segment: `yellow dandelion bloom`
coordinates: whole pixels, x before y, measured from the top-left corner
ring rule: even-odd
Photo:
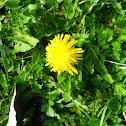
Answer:
[[[83,48],[74,48],[73,46],[77,41],[74,40],[76,39],[71,39],[70,41],[70,35],[68,34],[63,35],[62,33],[60,37],[59,33],[53,40],[50,40],[50,43],[47,45],[46,50],[46,66],[50,65],[52,69],[51,70],[51,71],[58,72],[59,75],[62,72],[66,71],[73,75],[73,72],[77,74],[78,74],[78,73],[77,69],[73,66],[74,62],[76,64],[78,64],[78,60],[82,60],[82,54],[79,53],[85,52],[81,49]]]

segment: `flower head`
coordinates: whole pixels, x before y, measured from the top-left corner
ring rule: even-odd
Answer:
[[[67,71],[71,74],[73,75],[73,72],[77,74],[78,74],[77,69],[73,66],[74,62],[76,64],[78,64],[78,61],[76,60],[81,60],[83,59],[79,57],[82,57],[82,54],[79,53],[85,52],[81,49],[83,48],[74,48],[73,46],[77,41],[74,40],[76,39],[70,39],[70,35],[68,34],[63,35],[62,33],[60,37],[59,33],[53,40],[50,40],[50,43],[47,45],[46,50],[46,66],[50,65],[52,69],[52,71],[57,72],[58,72],[59,75],[62,72]]]

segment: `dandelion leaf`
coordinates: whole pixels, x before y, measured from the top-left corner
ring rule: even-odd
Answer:
[[[14,53],[23,52],[25,52],[35,47],[36,45],[39,41],[38,39],[34,37],[27,34],[24,34],[18,31],[15,31],[14,33],[15,35],[14,36],[15,40]]]

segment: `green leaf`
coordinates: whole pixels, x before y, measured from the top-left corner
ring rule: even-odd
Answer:
[[[31,85],[28,85],[27,83],[24,82],[28,80],[26,80],[30,72],[31,72],[31,70],[33,69],[33,66],[30,65],[28,62],[23,68],[23,70],[21,71],[22,72],[22,74],[18,76],[15,77],[15,82],[16,84],[20,85],[20,90],[23,90],[26,89],[27,87]],[[41,85],[34,85],[34,86],[37,86],[37,88],[41,88]],[[23,71],[23,72],[22,71]],[[35,91],[35,90],[34,90]],[[37,90],[36,91],[37,91]]]
[[[5,70],[7,78],[8,80],[8,64],[6,54],[4,50],[4,47],[2,42],[1,35],[0,36],[0,48],[2,59],[3,59],[3,63]]]
[[[113,30],[112,30],[108,28],[106,30],[107,40],[108,42],[112,41],[113,37]]]
[[[14,39],[17,39],[15,40],[14,53],[23,52],[25,52],[35,47],[36,45],[39,41],[36,37],[35,39],[34,37],[27,34],[24,34],[19,31],[15,30],[14,33]]]
[[[65,5],[66,5],[70,4],[73,0],[64,0]]]
[[[63,92],[64,103],[65,102],[69,102],[70,100],[70,92]]]
[[[59,100],[58,99],[57,103],[62,103],[63,99],[63,98]]]
[[[122,122],[122,119],[117,117],[119,116],[117,115],[118,116],[114,116],[116,117],[112,119],[112,121],[114,124],[118,123],[118,124]]]
[[[20,1],[21,0],[8,0],[5,4],[5,6],[9,9],[15,9],[19,7],[18,4]]]
[[[1,9],[8,0],[0,0],[0,7]]]
[[[35,51],[34,53],[33,51],[32,60],[32,67],[34,67],[39,64],[37,63],[39,62],[40,58]]]
[[[83,33],[81,34],[77,33],[73,33],[72,35],[77,41],[78,42],[74,44],[77,45],[75,46],[82,47],[82,45],[89,36],[88,35],[88,34]]]
[[[119,36],[119,40],[121,40],[126,41],[126,34],[123,34]]]
[[[80,104],[78,101],[74,100],[73,102],[66,105],[64,106],[69,108],[70,107],[81,107],[83,109],[88,109],[87,106]]]
[[[53,117],[55,116],[55,112],[54,109],[50,106],[49,106],[46,113],[48,116]]]
[[[34,82],[31,87],[32,87],[33,92],[36,93],[40,93],[40,89],[42,89],[42,85],[41,85],[36,82]]]
[[[18,85],[20,85],[19,91],[22,91],[26,89],[29,85],[25,83],[24,77],[22,76],[16,76],[15,79],[15,83]]]
[[[2,71],[0,71],[2,75],[0,77],[0,84],[2,87],[4,92],[4,96],[7,96],[8,92],[8,85],[7,81],[6,76]]]
[[[29,11],[35,10],[37,7],[37,5],[35,4],[30,4],[28,5]]]
[[[0,15],[0,21],[2,21],[5,17],[5,15]]]
[[[53,100],[48,100],[49,106],[53,106],[54,104]]]
[[[116,1],[115,4],[113,6],[115,9],[120,11],[122,7],[121,4],[121,2],[117,3]]]
[[[116,50],[121,50],[121,44],[117,41],[113,41],[115,42],[112,42],[113,49]]]
[[[94,64],[91,64],[88,62],[84,64],[87,69],[91,75],[92,74],[94,73]]]
[[[49,92],[49,94],[53,94],[58,95],[62,92],[61,89],[56,89],[58,90],[55,90],[51,92]]]
[[[126,105],[125,103],[122,107],[122,111],[126,112]]]
[[[74,6],[72,4],[68,4],[70,5],[67,7],[67,10],[68,18],[71,19],[73,18],[75,13]]]
[[[61,84],[61,82],[62,82],[67,78],[59,75],[57,75],[57,79],[59,84]]]
[[[115,25],[119,28],[123,30],[126,30],[126,19],[122,19],[124,20],[114,22]]]
[[[120,53],[118,51],[114,50],[112,53],[113,57],[113,59],[120,60]]]
[[[70,103],[64,106],[67,107],[79,107],[79,104],[75,103],[77,102],[74,102]]]
[[[56,121],[52,119],[53,120],[49,119],[51,120],[45,120],[43,124],[45,125],[43,126],[58,126],[57,122]],[[61,124],[60,126],[62,126]]]
[[[30,73],[34,66],[31,66],[28,62],[23,68],[23,72],[21,76],[24,78],[25,81],[27,77],[29,73]]]
[[[113,77],[108,73],[107,74],[103,74],[102,77],[104,79],[109,83],[111,84],[115,81],[111,78]]]
[[[121,95],[126,96],[126,87],[125,89],[126,85],[124,84],[116,84],[114,89],[117,95],[121,96],[123,96]]]
[[[96,118],[90,118],[92,119],[88,121],[88,125],[91,126],[99,126],[100,120]]]
[[[16,41],[16,45],[14,47],[14,52],[16,53],[21,52],[25,52],[31,49],[31,46],[28,44],[23,43],[20,41]]]
[[[48,104],[45,102],[44,102],[41,107],[41,112],[45,112],[47,110]]]
[[[68,90],[70,93],[71,87],[71,78],[69,76],[68,85]]]
[[[126,96],[123,100],[123,103],[126,103]]]
[[[31,15],[36,13],[37,5],[35,4],[29,4],[28,6],[22,9],[23,14],[27,15]]]
[[[5,116],[0,117],[0,124],[4,121],[8,119],[9,117],[9,115],[5,115]]]

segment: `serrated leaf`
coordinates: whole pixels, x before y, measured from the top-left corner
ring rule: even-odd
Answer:
[[[42,89],[42,85],[41,85],[36,82],[34,82],[31,87],[32,87],[33,92],[36,93],[40,93],[40,89]]]
[[[126,85],[124,84],[116,84],[115,87],[115,92],[118,94],[116,95],[123,96],[121,95],[126,96],[126,88],[125,90]]]
[[[24,67],[24,72],[23,70],[22,76],[24,79],[25,81],[28,75],[31,71],[33,67],[32,65],[31,67],[31,65],[27,63]]]

